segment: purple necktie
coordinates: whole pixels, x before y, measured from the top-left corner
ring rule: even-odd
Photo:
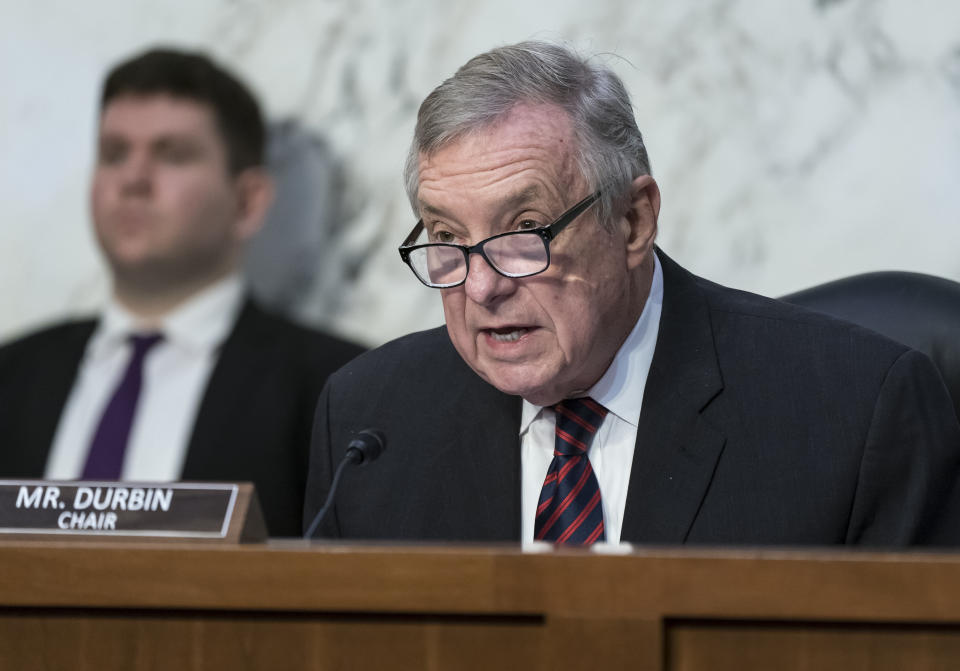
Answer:
[[[153,346],[162,340],[162,333],[130,335],[129,341],[134,348],[125,372],[106,407],[96,430],[82,475],[82,479],[92,479],[115,480],[121,477],[124,456],[138,401],[142,384],[143,363],[146,355]]]
[[[554,458],[548,470],[537,508],[534,535],[535,539],[569,544],[588,545],[605,539],[605,533],[600,489],[588,457],[591,440],[608,412],[605,408],[589,398],[566,399],[555,406],[556,418]]]

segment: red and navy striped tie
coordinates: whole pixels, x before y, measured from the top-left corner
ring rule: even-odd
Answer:
[[[569,544],[588,545],[605,539],[600,489],[587,454],[594,435],[608,412],[605,408],[589,398],[566,399],[555,406],[556,420],[554,458],[550,465],[538,503],[534,534],[535,539]]]

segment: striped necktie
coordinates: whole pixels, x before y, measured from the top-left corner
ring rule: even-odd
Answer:
[[[556,420],[554,457],[548,470],[538,503],[534,534],[535,539],[569,544],[588,545],[605,538],[600,489],[588,457],[591,440],[608,412],[605,408],[589,398],[566,399],[555,406]]]

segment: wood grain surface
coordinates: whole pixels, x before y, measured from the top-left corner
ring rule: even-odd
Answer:
[[[0,542],[0,669],[577,669],[895,669],[960,669],[960,555],[648,548],[610,554],[570,549],[526,552],[515,546],[449,546],[345,545],[291,541],[249,545]]]

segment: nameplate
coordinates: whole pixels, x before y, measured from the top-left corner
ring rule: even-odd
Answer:
[[[102,538],[113,537],[149,539],[240,540],[260,540],[264,537],[260,512],[250,484],[214,483],[147,483],[80,481],[0,480],[0,538],[15,536]],[[260,528],[244,533],[246,517],[258,518]]]

